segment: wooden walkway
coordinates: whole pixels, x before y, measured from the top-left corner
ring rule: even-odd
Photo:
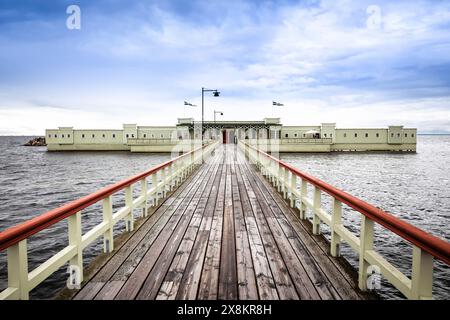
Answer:
[[[74,295],[74,299],[325,299],[363,299],[368,296],[358,291],[353,272],[339,260],[327,255],[327,245],[322,236],[313,236],[307,223],[297,218],[297,214],[262,176],[244,158],[234,145],[218,148],[213,157],[196,171],[170,196],[160,206],[148,219],[137,228],[123,244],[98,267],[96,271],[78,292]]]

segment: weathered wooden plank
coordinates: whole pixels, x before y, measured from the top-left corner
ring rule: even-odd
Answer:
[[[204,248],[206,248],[207,239],[209,235],[209,231],[205,235],[203,231],[210,228],[212,218],[208,219],[207,214],[209,211],[213,211],[222,172],[222,165],[219,165],[213,183],[211,187],[209,196],[206,194],[202,195],[202,201],[206,201],[206,207],[199,205],[195,211],[194,216],[168,271],[160,290],[157,295],[157,299],[196,299],[197,289],[190,289],[194,282],[198,283],[198,279],[194,279],[200,272],[192,272],[196,265],[201,270],[203,259],[200,254],[205,251],[198,248],[204,244]]]
[[[237,179],[241,201],[243,209],[243,215],[248,237],[253,266],[254,268],[258,290],[259,298],[263,300],[271,300],[280,299],[275,285],[275,281],[273,277],[266,252],[258,229],[257,224],[247,191],[247,189],[244,183],[240,170],[238,170]]]
[[[211,230],[207,246],[205,258],[201,273],[200,281],[197,298],[203,300],[213,300],[217,299],[218,293],[218,283],[220,263],[220,257],[222,236],[223,218],[225,195],[226,171],[226,167],[223,166],[220,182],[213,215]],[[223,148],[221,152],[226,152]]]
[[[211,230],[211,226],[213,219],[214,210],[217,198],[223,170],[225,166],[221,163],[219,173],[216,177],[212,191],[208,199],[207,205],[203,213],[203,219],[190,256],[183,274],[176,297],[176,299],[187,299],[191,300],[196,299],[199,285],[208,242]]]
[[[81,290],[72,298],[75,300],[92,300],[94,299],[96,294],[104,285],[104,283],[102,282],[89,281],[86,284],[83,288],[83,290]]]
[[[218,299],[224,300],[237,299],[238,295],[237,284],[237,276],[236,253],[235,236],[233,210],[233,202],[231,188],[231,178],[230,165],[226,163],[226,168],[227,172],[226,177],[224,213],[223,231],[222,238],[221,262],[219,272],[219,282]]]
[[[237,179],[239,169],[236,169],[236,165],[234,162],[231,166],[231,177],[233,201],[233,209],[235,221],[236,235],[236,249],[237,267],[238,287],[239,299],[244,300],[253,300],[258,299],[258,289],[257,289],[255,273],[252,260],[249,241],[244,218],[242,205],[242,201],[239,190]]]
[[[265,199],[258,198],[246,174],[242,174],[243,170],[241,170],[244,184],[247,190],[251,205],[255,214],[256,223],[260,231],[261,237],[266,251],[269,258],[269,265],[270,265],[275,283],[280,299],[299,299],[299,295],[298,295],[285,263],[269,227],[267,226],[261,206],[261,202]]]

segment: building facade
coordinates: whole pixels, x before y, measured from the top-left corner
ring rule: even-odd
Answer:
[[[64,127],[46,130],[46,140],[48,151],[115,151],[148,152],[172,152],[177,149],[181,152],[186,151],[201,143],[203,132],[203,140],[219,140],[223,143],[232,144],[242,139],[267,151],[288,152],[328,152],[351,151],[392,151],[415,152],[417,140],[417,129],[400,126],[390,126],[386,128],[337,128],[335,123],[323,123],[317,126],[283,126],[278,118],[266,118],[262,121],[206,121],[202,124],[191,118],[179,118],[176,126],[139,126],[135,124],[124,124],[122,129],[113,130],[91,129],[81,130],[70,127]]]

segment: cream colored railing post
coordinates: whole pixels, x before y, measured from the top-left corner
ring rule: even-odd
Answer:
[[[17,293],[8,298],[14,299],[29,300],[28,281],[28,267],[27,244],[27,238],[17,243],[7,249],[7,257],[8,279],[8,288],[17,288]]]
[[[413,246],[412,274],[411,281],[411,299],[432,299],[433,270],[433,256],[418,247],[414,245]]]
[[[152,174],[152,180],[153,198],[153,205],[154,207],[158,205],[158,182],[157,177],[158,171],[157,171]]]
[[[365,216],[363,214],[361,221],[360,243],[359,260],[359,276],[358,280],[359,288],[363,291],[367,291],[367,271],[369,264],[365,259],[365,252],[373,249],[374,224],[374,222]]]
[[[169,164],[168,169],[168,179],[169,191],[172,191],[173,185],[173,162]]]
[[[142,216],[145,217],[147,216],[148,212],[148,194],[147,196],[148,189],[147,180],[145,176],[141,181],[141,197],[145,198],[144,199],[143,206],[143,212]]]
[[[165,166],[163,169],[162,167],[161,174],[162,189],[162,193],[161,196],[163,200],[166,196],[167,188],[167,169]]]
[[[321,190],[317,187],[315,185],[314,189],[313,208],[313,222],[312,220],[313,227],[313,234],[317,235],[320,234],[320,219],[318,213],[321,207]]]
[[[301,184],[301,189],[300,196],[301,194],[300,201],[300,218],[302,219],[306,219],[306,205],[304,202],[303,198],[307,197],[307,183],[305,179],[302,179]]]
[[[289,172],[286,168],[283,167],[283,174],[284,172],[283,181],[283,195],[284,199],[287,199],[288,195],[289,177],[288,178]]]
[[[342,203],[335,198],[333,198],[333,208],[331,220],[331,255],[334,257],[340,256],[340,244],[341,240],[339,235],[336,232],[336,227],[342,224]]]
[[[77,282],[71,284],[76,286],[80,285],[83,280],[83,257],[82,236],[81,211],[68,217],[68,234],[69,246],[75,246],[77,250],[76,254],[69,262],[69,271],[76,274],[74,278],[71,273],[70,278]]]
[[[126,231],[130,231],[130,232],[134,230],[134,224],[133,205],[133,190],[132,185],[130,185],[125,188],[125,203],[126,207],[128,207],[130,211],[128,215],[125,219],[126,227]]]
[[[107,196],[109,197],[104,198],[102,202],[103,208],[103,221],[107,223],[108,224],[108,228],[104,234],[103,236],[104,244],[104,252],[112,252],[114,247],[113,232],[114,222],[113,224],[112,209],[112,196]]]
[[[290,204],[291,208],[295,208],[296,204],[296,199],[295,192],[297,188],[297,176],[292,172],[291,171],[290,188]]]

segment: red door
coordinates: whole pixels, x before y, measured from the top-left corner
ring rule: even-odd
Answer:
[[[223,130],[222,133],[222,140],[223,144],[226,144],[227,142],[227,137],[226,130]]]

